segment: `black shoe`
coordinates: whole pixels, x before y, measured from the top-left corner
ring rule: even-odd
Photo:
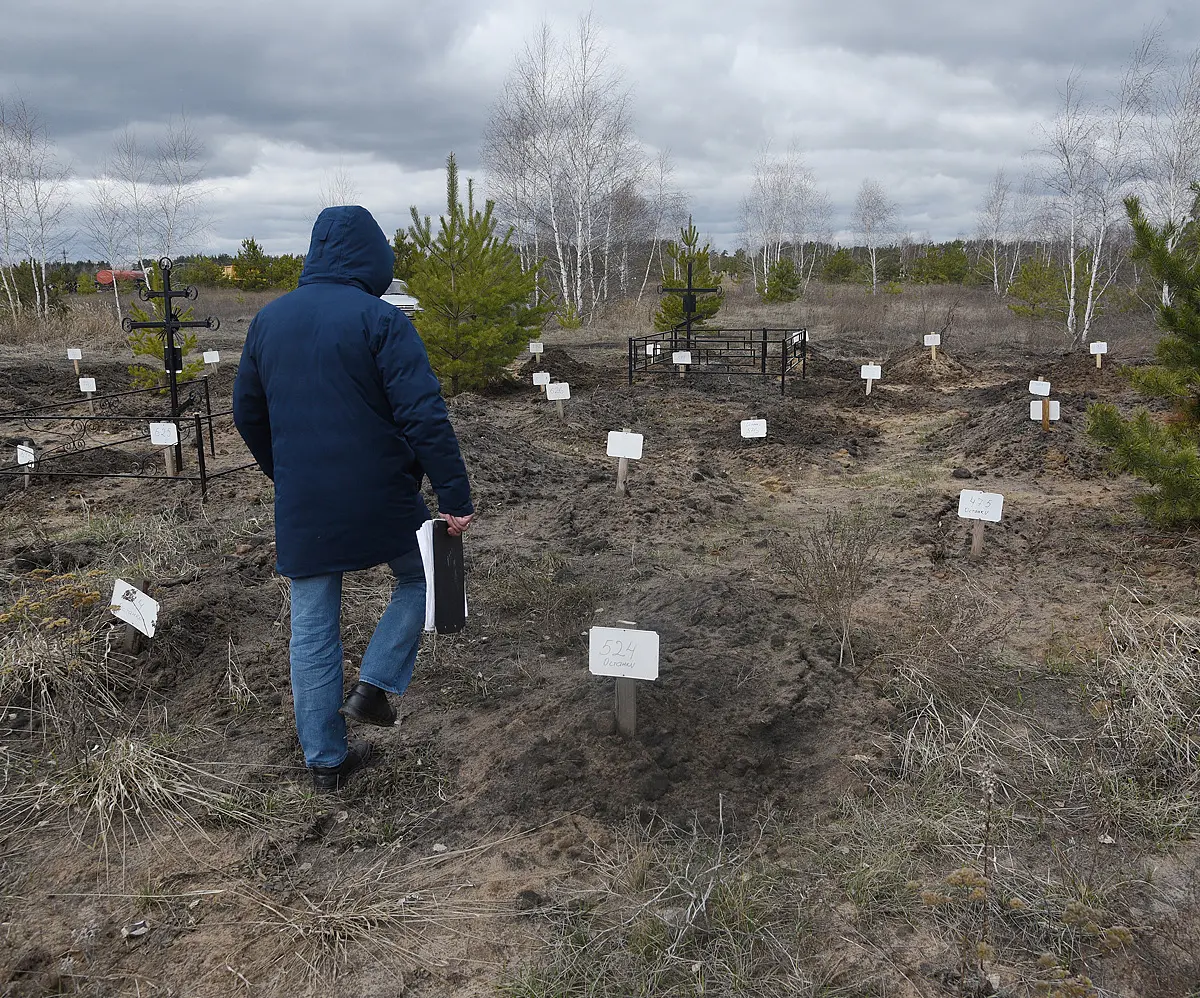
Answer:
[[[358,682],[339,711],[342,715],[359,722],[384,727],[393,727],[396,723],[396,713],[388,702],[385,691],[369,683]]]
[[[333,767],[310,767],[314,788],[320,791],[331,791],[338,790],[345,786],[351,775],[363,768],[374,753],[371,744],[364,740],[354,740],[349,742],[346,756],[340,765]]]

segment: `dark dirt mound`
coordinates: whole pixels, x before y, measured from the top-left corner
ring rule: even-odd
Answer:
[[[625,369],[601,369],[578,360],[561,347],[547,346],[540,360],[535,356],[531,356],[521,366],[518,371],[520,378],[525,384],[530,384],[533,372],[540,370],[549,371],[556,382],[567,382],[573,389],[584,390],[591,389],[602,383],[614,383],[625,379]]]
[[[890,359],[884,373],[889,380],[910,385],[955,385],[968,381],[975,376],[975,371],[939,349],[936,360],[931,359],[930,350],[914,348]]]
[[[1104,452],[1090,442],[1086,435],[1086,405],[1083,399],[1070,396],[1061,397],[1061,420],[1051,424],[1051,432],[1043,432],[1040,422],[1029,419],[1029,396],[1015,387],[1007,393],[993,387],[985,392],[989,397],[958,421],[931,435],[925,450],[955,455],[970,469],[1006,473],[1031,473],[1036,476],[1049,472],[1064,471],[1085,480],[1107,475],[1107,458]]]
[[[34,363],[4,368],[0,373],[0,413],[64,401],[72,402],[81,398],[77,377],[71,362],[64,358],[60,361]],[[127,365],[108,361],[100,362],[86,360],[81,362],[81,376],[96,378],[99,396],[110,392],[125,391],[131,386]]]

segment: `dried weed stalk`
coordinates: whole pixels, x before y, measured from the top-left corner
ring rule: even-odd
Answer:
[[[820,526],[806,530],[799,539],[779,540],[774,550],[775,559],[794,580],[802,598],[810,604],[835,639],[839,640],[839,666],[848,652],[852,666],[854,662],[851,634],[855,605],[864,593],[879,557],[880,523],[877,515],[859,509],[846,512],[836,511],[828,514]]]

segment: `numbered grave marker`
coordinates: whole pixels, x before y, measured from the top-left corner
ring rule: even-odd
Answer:
[[[1101,369],[1103,357],[1108,351],[1108,344],[1104,341],[1098,341],[1090,343],[1090,353],[1095,356],[1096,364],[1097,369]]]
[[[1060,402],[1056,400],[1052,401],[1034,399],[1030,401],[1029,418],[1034,421],[1041,421],[1043,418],[1043,408],[1048,407],[1049,412],[1045,415],[1048,421],[1059,421],[1060,417]]]
[[[646,356],[658,356],[661,352],[661,344],[656,342],[646,344],[645,350]]]
[[[540,366],[542,360],[542,356],[544,352],[544,343],[540,341],[529,341],[528,347],[530,355],[533,355],[538,366]]]
[[[636,731],[636,681],[641,680],[656,680],[659,672],[659,636],[657,632],[630,628],[592,627],[589,632],[589,672],[594,675],[616,677],[616,699],[615,704],[618,730],[626,737],[633,737]]]
[[[623,495],[626,491],[626,479],[629,460],[640,460],[643,454],[644,438],[642,434],[632,432],[627,427],[621,431],[609,431],[607,439],[607,456],[618,458],[617,488],[618,493]]]
[[[79,387],[80,391],[90,396],[97,391],[96,379],[89,377],[81,377],[79,380]]]
[[[23,487],[27,489],[30,483],[30,473],[37,460],[37,451],[31,440],[16,444],[16,460],[19,467],[23,467],[25,471],[23,478]]]
[[[1004,499],[1002,494],[985,492],[976,490],[962,490],[960,494],[958,514],[960,518],[973,520],[971,555],[973,559],[978,558],[982,553],[984,538],[984,522],[1001,522]]]
[[[672,364],[676,366],[681,379],[686,376],[686,368],[693,363],[692,353],[689,349],[684,351],[674,351],[672,354]]]
[[[555,402],[558,416],[560,420],[565,418],[564,411],[563,402],[571,398],[569,383],[563,382],[557,383],[551,382],[546,387],[546,394],[547,400]]]
[[[149,424],[151,443],[157,446],[174,447],[179,441],[178,425],[174,422],[153,422]]]
[[[118,578],[114,585],[113,595],[110,604],[110,610],[116,618],[132,626],[147,637],[152,638],[156,630],[160,607],[158,603],[135,586]]]
[[[767,421],[764,419],[750,419],[741,421],[740,426],[741,437],[745,439],[765,439],[767,436]]]
[[[208,350],[203,352],[203,360],[205,365],[218,365],[220,361],[220,353],[216,350]]]
[[[1036,379],[1029,382],[1029,393],[1035,396],[1044,397],[1048,397],[1051,390],[1050,382],[1040,379]]]
[[[941,335],[938,333],[929,333],[924,336],[923,342],[925,347],[931,348],[931,359],[936,361],[937,348],[941,345]]]
[[[865,364],[860,367],[860,376],[866,383],[866,394],[870,394],[873,382],[881,379],[881,366],[873,364]]]
[[[76,377],[80,376],[79,362],[82,358],[82,352],[81,348],[67,348],[67,359],[72,361]]]
[[[551,378],[550,373],[546,371],[539,371],[532,374],[532,381],[534,385],[538,387],[541,393],[545,395],[546,386],[550,384]]]

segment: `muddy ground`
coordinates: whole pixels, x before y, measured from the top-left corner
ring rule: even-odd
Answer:
[[[1131,506],[1138,484],[1108,472],[1105,457],[1085,436],[1087,402],[1103,398],[1129,410],[1137,401],[1112,362],[1099,372],[1085,356],[970,357],[897,349],[868,397],[853,359],[816,349],[807,378],[781,395],[777,382],[693,376],[625,384],[619,341],[580,349],[550,345],[541,363],[573,388],[562,422],[529,382],[530,361],[507,390],[450,401],[475,491],[479,520],[467,538],[471,618],[465,634],[427,640],[396,731],[368,731],[378,758],[339,798],[310,797],[293,730],[287,672],[287,587],[273,572],[271,484],[253,471],[219,480],[203,505],[189,484],[63,477],[1,488],[8,603],[62,575],[95,580],[99,603],[60,611],[107,647],[106,599],[117,571],[145,574],[162,606],[159,634],[135,656],[106,650],[103,679],[123,710],[106,735],[156,739],[173,754],[252,794],[261,819],[245,823],[201,817],[194,826],[153,820],[106,858],[80,801],[44,800],[28,820],[9,822],[0,852],[0,994],[329,994],[303,956],[323,931],[303,913],[332,911],[343,884],[363,893],[362,871],[403,870],[404,889],[438,896],[440,907],[393,951],[345,931],[338,991],[356,995],[486,995],[543,954],[555,918],[596,885],[598,862],[630,828],[701,827],[751,841],[771,822],[769,859],[807,890],[822,943],[812,951],[829,994],[1035,993],[1036,942],[1013,942],[974,977],[963,970],[957,927],[850,889],[863,872],[843,859],[864,849],[860,809],[917,796],[910,757],[917,679],[966,711],[994,710],[1081,767],[1092,757],[1098,720],[1090,692],[1106,650],[1105,612],[1134,589],[1144,601],[1193,602],[1198,552],[1189,536],[1153,531]],[[1132,921],[1136,946],[1064,946],[1063,965],[1101,989],[1063,994],[1184,995],[1200,978],[1188,870],[1196,855],[1188,828],[1169,838],[1111,823],[1102,827],[1084,784],[1065,779],[1049,809],[1032,806],[1039,779],[1003,746],[994,757],[1012,816],[1006,853],[1017,867],[1073,862],[1085,872],[1053,874],[1055,884],[1114,863],[1135,887],[1097,903],[1100,933]],[[786,569],[788,553],[831,512],[863,515],[880,552],[854,616],[848,650]],[[661,635],[660,679],[639,685],[636,738],[615,732],[612,682],[588,674],[586,630],[626,620]],[[93,733],[48,730],[14,699],[3,736],[10,807],[59,760],[87,754]],[[71,365],[51,360],[11,364],[0,373],[0,410],[76,393]],[[377,570],[348,580],[345,627],[349,682],[387,592]],[[970,528],[955,515],[962,487],[1004,493],[1004,520],[987,526],[982,559],[969,559]],[[922,643],[947,600],[1003,626],[966,628],[978,647],[935,653]],[[971,861],[972,846],[929,840],[906,844],[912,883]],[[604,436],[623,427],[645,434],[645,452],[620,495]],[[1064,413],[1048,434],[1028,418],[1027,380],[1048,377]],[[974,757],[951,781],[975,810],[984,769]],[[219,460],[233,466],[240,448],[228,420],[219,423]],[[227,408],[234,365],[227,360],[213,379],[214,396]],[[739,420],[766,418],[767,441],[741,440]],[[93,365],[107,387],[123,384],[116,359]],[[438,917],[470,898],[470,925]]]

